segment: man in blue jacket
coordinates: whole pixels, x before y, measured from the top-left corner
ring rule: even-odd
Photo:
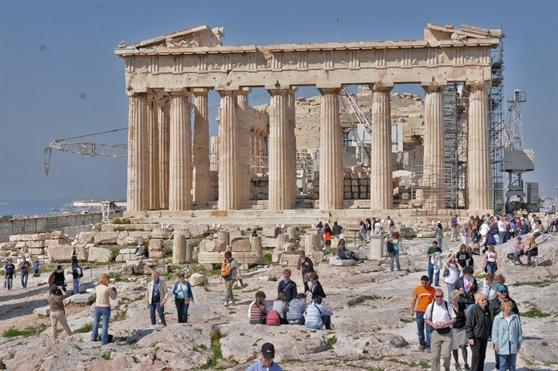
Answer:
[[[286,294],[288,302],[289,302],[297,296],[297,286],[295,282],[290,279],[291,275],[291,270],[286,268],[283,272],[284,279],[279,282],[277,290],[278,294],[282,293]]]

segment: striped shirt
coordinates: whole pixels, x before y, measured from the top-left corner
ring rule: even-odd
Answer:
[[[306,304],[304,300],[297,298],[296,298],[291,301],[290,301],[287,314],[287,320],[290,322],[294,322],[298,321],[302,318],[303,318],[305,310],[306,310]]]
[[[265,324],[266,316],[266,310],[265,305],[261,304],[262,305],[258,305],[254,303],[253,302],[250,306],[249,311],[249,318],[250,324]]]
[[[332,315],[332,312],[328,309],[322,304],[317,304],[311,303],[307,308],[306,313],[305,326],[309,328],[316,329],[321,329],[323,326],[322,315]]]

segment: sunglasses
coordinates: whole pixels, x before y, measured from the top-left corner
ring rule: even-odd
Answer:
[[[443,298],[443,295],[435,295],[436,298]]]

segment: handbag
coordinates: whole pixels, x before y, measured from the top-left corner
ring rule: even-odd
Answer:
[[[448,277],[450,273],[449,269],[447,268],[449,267],[445,267],[442,275],[444,277]]]
[[[314,304],[314,305],[320,314],[322,321],[326,329],[331,329],[331,316],[329,315],[323,315],[321,311],[318,306]]]

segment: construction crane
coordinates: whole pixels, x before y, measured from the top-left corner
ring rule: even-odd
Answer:
[[[357,123],[357,125],[351,129],[350,133],[356,143],[356,156],[359,163],[369,163],[370,157],[365,141],[365,135],[371,136],[371,123],[362,111],[352,94],[344,87],[340,92],[340,98],[346,112],[354,117]]]
[[[125,127],[116,129],[66,138],[60,139],[55,139],[44,148],[44,171],[46,175],[49,175],[51,158],[53,150],[75,154],[83,156],[94,157],[127,158],[127,144],[100,144],[92,142],[76,142],[77,139],[87,138],[105,134],[126,130],[129,128]]]

